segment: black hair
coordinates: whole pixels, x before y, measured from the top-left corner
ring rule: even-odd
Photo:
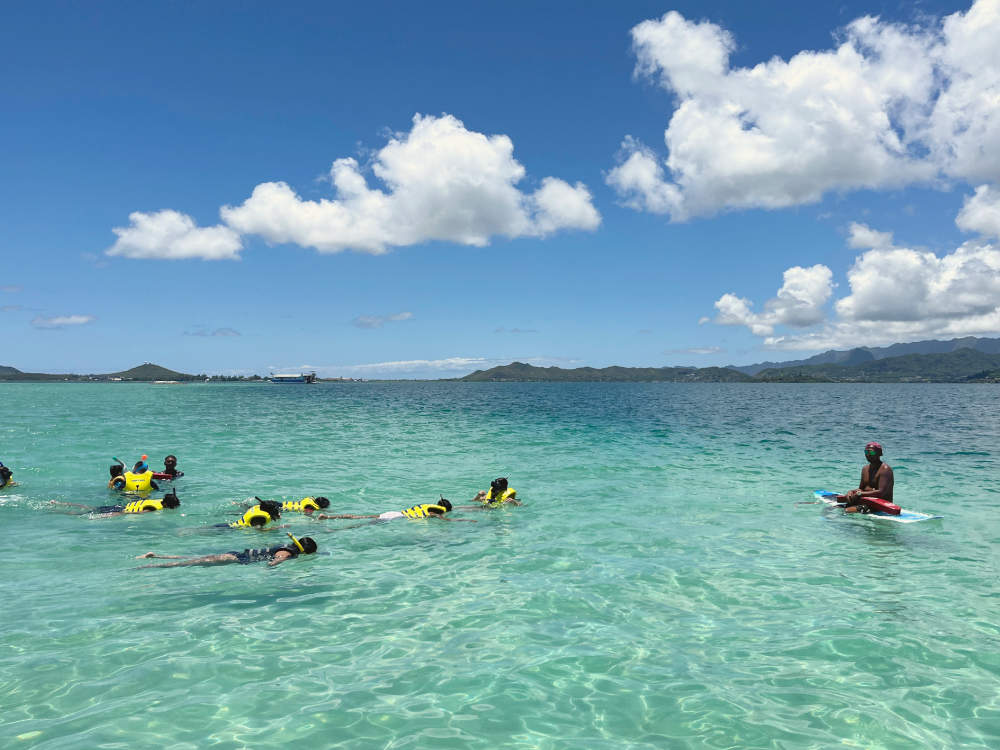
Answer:
[[[445,498],[441,497],[437,504],[443,507],[448,511],[452,510],[453,507],[451,502]]]
[[[109,467],[109,472],[112,479],[120,476],[124,473],[124,469],[123,465],[119,464],[114,464]]]
[[[314,539],[307,536],[308,537],[303,537],[298,540],[301,545],[302,545],[304,554],[311,554],[316,552],[318,547]]]
[[[179,499],[175,493],[176,492],[171,491],[165,495],[162,499],[162,503],[163,507],[168,508],[175,508],[179,507],[180,503]]]
[[[314,500],[318,506],[322,509],[328,508],[330,504],[328,498],[322,496],[314,497]]]
[[[281,507],[279,503],[272,501],[260,501],[259,504],[260,509],[270,515],[272,519],[276,519],[280,517]]]
[[[502,492],[506,491],[508,487],[508,479],[505,477],[501,477],[494,479],[491,483],[491,487],[494,491],[498,490]]]
[[[168,454],[164,459],[164,464],[169,459],[173,459],[174,463],[178,462],[177,461],[177,457],[172,454]]]
[[[9,480],[12,475],[12,471],[7,467],[0,463],[0,477],[2,477],[4,485]]]

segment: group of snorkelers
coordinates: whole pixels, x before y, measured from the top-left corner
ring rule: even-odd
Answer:
[[[442,495],[436,503],[418,504],[402,510],[390,511],[375,515],[356,515],[350,514],[330,515],[318,512],[329,508],[330,502],[327,497],[317,496],[294,501],[276,502],[255,497],[253,503],[233,503],[242,506],[240,518],[232,522],[216,524],[211,528],[252,529],[274,528],[271,524],[281,518],[282,512],[297,512],[320,519],[366,519],[370,523],[381,523],[399,518],[476,522],[471,519],[456,519],[444,517],[456,507]],[[148,455],[143,455],[130,471],[125,471],[125,463],[116,458],[109,470],[111,477],[107,487],[136,499],[113,505],[94,506],[50,500],[53,505],[71,506],[82,510],[68,512],[74,515],[90,515],[104,518],[121,515],[151,512],[178,508],[181,502],[173,488],[160,499],[149,498],[147,493],[160,489],[155,480],[174,479],[184,475],[177,470],[177,458],[169,454],[164,461],[164,472],[152,472],[147,463]],[[299,556],[315,553],[318,547],[314,539],[307,536],[299,538],[288,532],[290,543],[263,548],[245,549],[186,559],[179,556],[164,556],[149,552],[136,559],[161,558],[172,559],[176,562],[145,565],[140,567],[211,566],[235,563],[244,564],[266,561],[270,567]],[[506,504],[521,505],[506,477],[500,477],[491,482],[490,489],[481,491],[471,500],[475,505],[459,506],[460,509],[477,510],[496,508]]]

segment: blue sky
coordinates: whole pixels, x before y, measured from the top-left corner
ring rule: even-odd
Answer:
[[[797,358],[825,349],[1000,332],[1000,0],[965,3],[493,3],[181,3],[7,4],[0,12],[0,217],[2,363],[30,372],[108,372],[152,361],[180,371],[243,374],[312,369],[327,377],[450,377],[514,360],[556,366],[702,366]]]

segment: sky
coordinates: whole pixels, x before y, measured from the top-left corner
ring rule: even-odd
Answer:
[[[0,7],[0,364],[32,372],[103,373],[152,362],[183,372],[240,375],[316,370],[321,377],[450,378],[517,360],[541,366],[709,366],[802,358],[824,350],[1000,332],[1000,2],[645,2],[369,2],[8,3]]]

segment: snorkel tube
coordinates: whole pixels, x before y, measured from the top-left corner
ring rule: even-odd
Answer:
[[[290,538],[299,551],[299,553],[305,554],[304,548],[300,541],[290,532],[286,532],[288,537]]]

